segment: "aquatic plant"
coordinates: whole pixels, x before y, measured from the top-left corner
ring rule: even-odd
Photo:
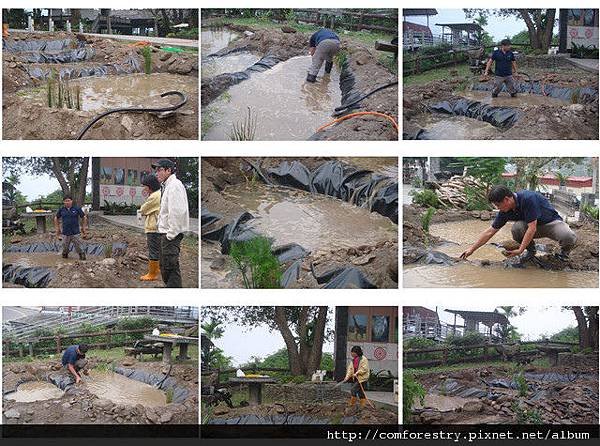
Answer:
[[[232,243],[230,255],[241,274],[246,288],[263,289],[280,288],[280,282],[282,275],[281,269],[278,261],[275,255],[271,251],[271,241],[265,237],[259,236],[246,241]]]
[[[434,191],[429,189],[422,190],[424,191],[416,192],[412,193],[412,203],[421,206],[431,207],[436,208],[440,208],[440,203],[437,195]]]
[[[570,100],[572,104],[577,104],[581,102],[581,90],[578,88],[576,88],[572,90],[570,96]]]
[[[257,120],[255,116],[253,116],[251,108],[247,106],[247,114],[242,122],[233,125],[232,131],[229,136],[231,141],[250,141],[254,140],[257,126]]]
[[[538,410],[535,409],[531,410],[524,409],[519,403],[515,401],[511,406],[512,411],[515,413],[516,417],[517,424],[544,424],[540,414]]]
[[[514,376],[514,380],[517,386],[519,392],[519,396],[523,397],[526,396],[529,389],[528,386],[527,381],[522,371],[521,371]]]
[[[404,372],[403,375],[403,419],[404,423],[408,423],[412,417],[412,410],[416,402],[418,401],[423,404],[426,393],[425,388],[417,381],[412,373]]]
[[[424,232],[429,233],[430,224],[434,214],[435,214],[436,210],[434,207],[429,207],[426,212],[422,215],[421,220],[422,228]]]
[[[343,50],[341,50],[335,55],[334,60],[335,65],[341,70],[342,69],[344,65],[346,65],[348,57],[347,51]]]
[[[79,85],[77,85],[72,89],[68,79],[61,79],[58,75],[55,69],[51,69],[47,82],[47,104],[49,108],[64,108],[81,110],[81,90]]]
[[[111,258],[113,253],[113,247],[112,243],[108,243],[104,245],[104,252],[105,258]]]
[[[150,46],[149,45],[145,46],[140,50],[144,59],[144,70],[147,75],[151,74],[152,70],[152,60],[151,55],[152,51]]]
[[[166,399],[166,403],[169,404],[173,402],[174,392],[173,388],[170,388],[165,391]]]

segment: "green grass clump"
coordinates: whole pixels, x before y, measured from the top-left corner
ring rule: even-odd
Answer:
[[[150,46],[144,46],[141,50],[142,55],[144,59],[144,70],[146,75],[151,74],[152,70],[152,60],[151,55],[152,51]]]
[[[281,269],[278,261],[271,251],[271,241],[265,237],[256,237],[250,240],[241,242],[233,242],[230,251],[230,255],[242,275],[245,287],[255,289],[263,289],[280,288],[280,282],[282,275]]]
[[[432,207],[429,207],[426,212],[422,215],[421,219],[422,229],[427,233],[429,233],[429,230],[432,218],[436,211],[436,209]]]
[[[255,116],[253,116],[252,111],[249,106],[247,109],[247,114],[244,119],[244,120],[238,123],[234,123],[232,130],[230,134],[230,140],[235,141],[250,141],[254,140],[257,126],[257,120]]]

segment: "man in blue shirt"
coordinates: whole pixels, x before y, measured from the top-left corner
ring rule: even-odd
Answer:
[[[328,74],[331,72],[333,65],[333,57],[339,52],[340,46],[340,41],[338,36],[331,30],[324,28],[322,28],[310,37],[309,46],[309,53],[312,57],[312,63],[307,76],[307,82],[316,83],[317,76],[324,61],[325,63],[325,73]]]
[[[87,371],[85,368],[87,365],[87,359],[85,359],[85,355],[90,348],[85,344],[71,345],[65,350],[62,356],[62,365],[74,376],[76,385],[81,381],[80,371],[81,372],[87,375]]]
[[[525,261],[535,257],[536,251],[534,239],[546,237],[558,242],[561,248],[561,252],[555,256],[563,261],[568,260],[568,254],[575,245],[577,238],[575,234],[543,195],[533,191],[525,190],[514,193],[505,186],[493,186],[488,195],[488,199],[500,211],[490,227],[481,234],[478,239],[471,247],[461,254],[461,259],[465,259],[486,243],[509,221],[515,221],[511,229],[513,239],[520,244],[518,249],[505,252],[508,257],[520,256],[523,252],[528,251],[521,259]]]
[[[511,47],[511,43],[509,39],[505,39],[501,41],[500,48],[493,51],[486,65],[484,76],[488,76],[489,71],[493,62],[495,62],[495,75],[494,86],[492,92],[492,97],[497,97],[502,88],[503,84],[506,84],[507,89],[511,96],[512,97],[516,97],[517,91],[513,76],[517,74],[517,70],[516,59]]]
[[[54,218],[54,222],[57,238],[60,238],[62,233],[62,258],[68,258],[71,242],[82,261],[86,259],[85,253],[81,248],[79,219],[82,218],[82,232],[85,237],[87,233],[87,217],[81,208],[73,205],[73,201],[71,195],[65,195],[63,199],[63,207],[58,210]],[[62,223],[62,232],[61,227],[60,223]]]

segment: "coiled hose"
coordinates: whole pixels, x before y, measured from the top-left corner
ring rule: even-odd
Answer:
[[[373,90],[365,94],[359,98],[349,104],[343,105],[334,109],[333,117],[339,116],[345,112],[348,109],[359,103],[365,99],[369,97],[375,93],[395,85],[398,85],[398,80],[393,82],[389,83],[376,88]]]
[[[101,119],[113,113],[138,113],[142,112],[153,113],[159,113],[173,111],[178,109],[187,103],[188,98],[184,93],[177,91],[169,91],[161,94],[161,97],[165,97],[175,95],[181,99],[177,104],[165,107],[154,108],[136,107],[130,107],[111,109],[97,116],[91,121],[81,130],[75,140],[81,140],[86,132],[97,122]]]

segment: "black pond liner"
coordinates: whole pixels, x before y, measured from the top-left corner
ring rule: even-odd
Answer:
[[[251,163],[251,166],[266,184],[288,187],[331,196],[359,206],[369,204],[369,209],[389,218],[397,225],[398,217],[398,185],[388,177],[365,170],[360,170],[339,161],[327,161],[312,172],[299,161],[288,162],[284,161],[278,167],[265,170]],[[249,223],[255,216],[245,211],[229,223],[216,230],[206,232],[202,234],[202,240],[221,243],[221,254],[228,254],[232,242],[246,241],[261,235],[253,229]],[[360,270],[354,267],[343,267],[320,274],[311,269],[318,284],[326,288],[377,288],[364,275]],[[287,289],[299,278],[302,261],[310,252],[297,244],[293,243],[275,247],[271,250],[281,264],[292,262],[283,274],[281,285]],[[201,224],[204,229],[222,218],[221,216],[202,208],[201,213]]]
[[[3,39],[3,51],[10,52],[45,52],[43,51],[51,52],[62,51],[73,48],[75,41],[72,39],[63,39],[45,40],[41,39],[21,40],[11,40]]]
[[[86,67],[61,67],[56,70],[60,79],[73,79],[94,76],[103,76],[140,73],[143,71],[140,62],[134,55],[129,54],[122,63],[116,64],[117,63]],[[53,71],[49,68],[33,67],[27,69],[28,75],[32,78],[39,80],[46,80],[52,75]]]
[[[539,81],[530,82],[520,82],[516,83],[518,93],[523,94],[530,94],[543,95],[559,99],[570,102],[573,95],[579,93],[579,103],[590,103],[598,99],[598,90],[592,87],[581,87],[577,88],[563,87],[551,84],[543,84]],[[475,83],[471,89],[475,91],[492,91],[493,87],[492,83]],[[502,91],[507,92],[505,84]]]
[[[171,377],[166,378],[161,374],[154,374],[141,370],[131,369],[133,368],[116,367],[114,372],[133,380],[153,386],[163,391],[172,390],[173,394],[173,403],[183,403],[188,397],[190,393],[188,389],[177,385],[177,381]],[[72,376],[65,373],[57,372],[51,373],[47,376],[48,381],[55,385],[67,393],[75,385]]]
[[[2,281],[12,283],[30,288],[46,288],[55,275],[54,268],[37,266],[31,267],[3,263],[2,270]],[[38,243],[15,245],[10,245],[3,251],[9,253],[31,253],[62,252],[62,244],[58,242],[49,243],[45,242],[38,242]],[[88,243],[82,242],[81,246],[85,253],[90,256],[100,256],[104,254],[104,245],[96,243]],[[124,254],[127,248],[127,243],[113,243],[112,248],[113,252],[113,256],[119,256]],[[74,247],[70,246],[70,253],[74,253]]]
[[[338,424],[342,425],[349,424],[355,424],[358,418],[354,417],[344,417],[339,420],[330,420],[326,418],[297,414],[280,414],[260,416],[253,414],[248,414],[230,418],[215,418],[208,421],[208,424],[219,425],[321,425]]]

